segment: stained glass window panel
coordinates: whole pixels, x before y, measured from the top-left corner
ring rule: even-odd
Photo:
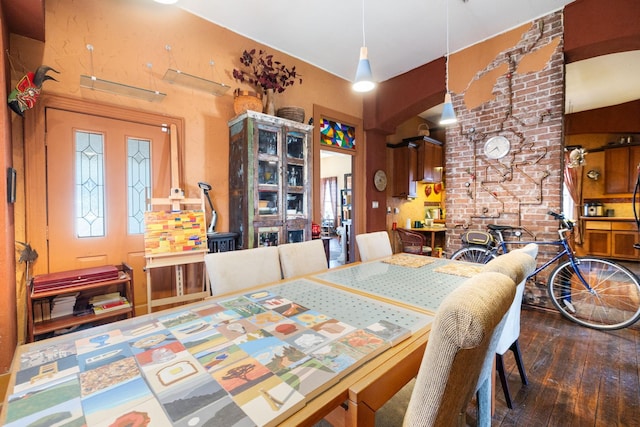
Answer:
[[[76,233],[78,238],[95,237],[101,237],[105,235],[104,176],[104,138],[102,134],[80,131],[76,131],[75,136],[75,170],[76,204],[75,208],[76,214]]]
[[[322,119],[320,131],[321,139],[321,144],[329,146],[337,147],[354,150],[356,145],[355,134],[355,128],[351,126],[326,119]]]
[[[152,194],[151,165],[151,141],[132,138],[128,138],[127,145],[127,165],[128,229],[128,234],[144,234],[144,213],[148,196]]]

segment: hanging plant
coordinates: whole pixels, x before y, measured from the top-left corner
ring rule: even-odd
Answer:
[[[297,83],[302,84],[302,76],[297,73],[295,66],[289,68],[280,62],[273,59],[273,55],[261,49],[256,54],[256,48],[249,51],[243,51],[240,61],[242,68],[237,68],[233,70],[233,75],[234,79],[242,83],[247,83],[265,92],[270,89],[277,93],[282,93],[289,87]]]

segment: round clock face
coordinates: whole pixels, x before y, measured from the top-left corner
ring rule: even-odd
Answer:
[[[377,190],[380,191],[384,191],[386,188],[387,184],[387,180],[386,173],[382,170],[377,170],[374,176],[374,184]]]
[[[494,136],[486,141],[484,147],[484,152],[486,156],[490,159],[499,159],[505,156],[509,153],[510,149],[510,142],[506,137],[502,136]]]

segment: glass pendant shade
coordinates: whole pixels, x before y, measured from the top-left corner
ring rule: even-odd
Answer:
[[[452,124],[457,122],[457,117],[456,117],[451,98],[451,95],[448,93],[446,93],[445,97],[443,110],[440,122],[441,125],[447,125]]]
[[[355,81],[353,85],[353,89],[358,92],[367,92],[373,89],[375,85],[373,79],[370,63],[368,59],[367,47],[361,47],[360,52],[360,57],[356,73]]]

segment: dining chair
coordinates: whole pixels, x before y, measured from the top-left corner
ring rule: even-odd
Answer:
[[[368,261],[392,256],[393,252],[388,233],[385,231],[378,231],[380,232],[375,232],[360,234],[355,237],[361,260],[365,262]]]
[[[496,258],[484,266],[483,271],[496,271],[510,276],[517,284],[515,297],[505,319],[505,324],[497,344],[495,362],[507,405],[511,410],[513,406],[503,362],[503,356],[509,349],[513,353],[523,386],[527,385],[528,381],[523,363],[518,340],[520,332],[521,306],[527,277],[535,270],[538,251],[538,244],[529,244],[524,247],[512,251]]]
[[[212,295],[219,295],[263,284],[274,282],[282,279],[278,248],[273,246],[231,251],[206,254],[204,258],[206,268],[210,281]]]
[[[476,390],[482,389],[487,396],[491,389],[490,378],[480,378],[486,356],[495,352],[490,346],[492,337],[499,333],[506,313],[514,298],[516,285],[513,280],[503,274],[495,272],[482,272],[470,278],[444,298],[437,311],[404,419],[403,426],[441,426],[466,425],[465,418],[466,409]],[[482,379],[479,389],[476,384]]]
[[[408,230],[401,228],[397,228],[396,231],[400,240],[402,247],[402,252],[403,252],[421,255],[428,255],[432,253],[432,248],[426,244],[426,237],[421,233]]]
[[[321,239],[314,239],[308,241],[278,245],[279,256],[282,273],[284,279],[325,271],[329,268],[326,254],[323,243]]]

